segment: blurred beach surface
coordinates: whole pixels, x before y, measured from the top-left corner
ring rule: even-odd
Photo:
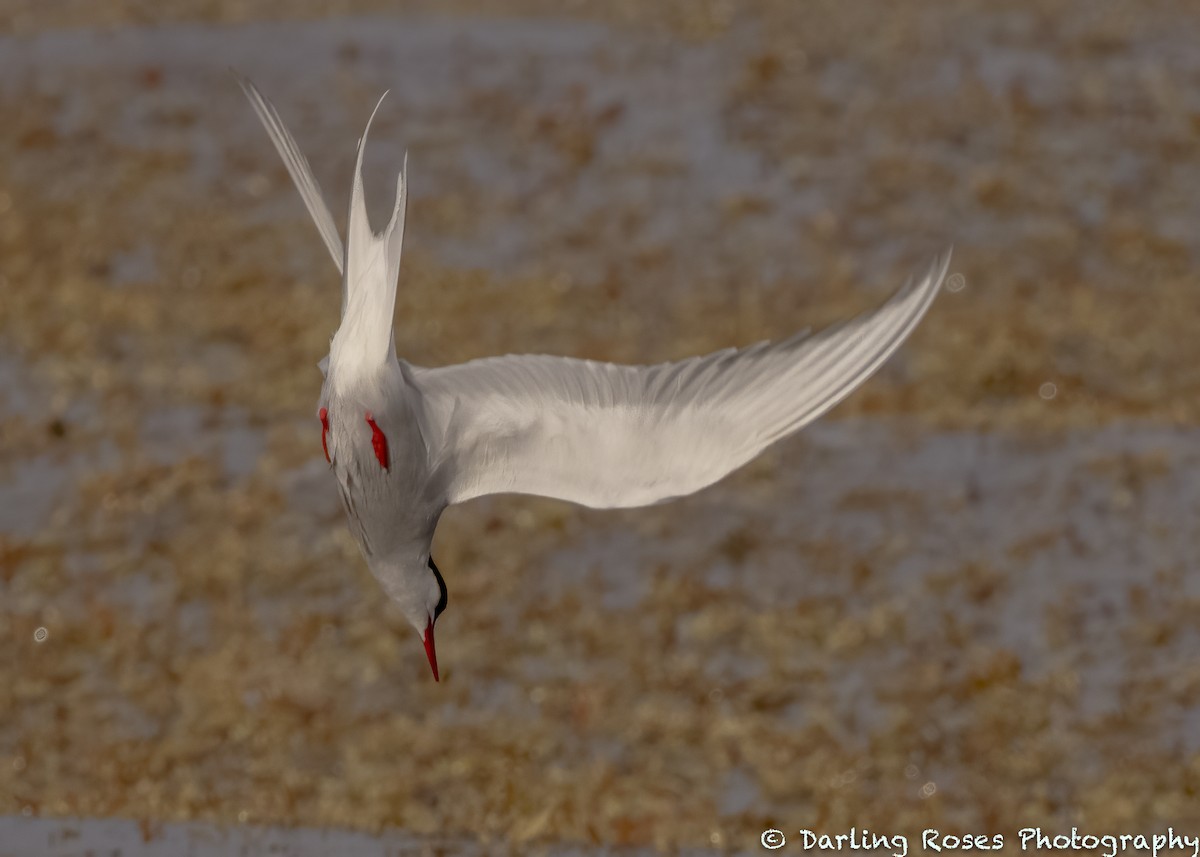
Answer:
[[[609,853],[757,851],[763,828],[1004,833],[1035,825],[1135,833],[1200,825],[1200,576],[1200,429],[1200,53],[1194,49],[1200,6],[1057,4],[655,3],[0,3],[0,797],[0,854],[78,854],[101,845],[127,853],[220,853]],[[451,594],[438,636],[443,682],[433,684],[418,640],[367,572],[348,533],[320,450],[317,367],[338,319],[338,274],[230,67],[255,80],[296,136],[341,223],[359,134],[384,89],[366,160],[368,206],[382,224],[405,152],[412,184],[395,331],[401,357],[428,366],[517,351],[646,364],[783,336],[873,307],[952,243],[951,279],[921,327],[879,374],[821,422],[700,495],[654,508],[603,513],[530,497],[486,498],[446,512],[434,549]]]

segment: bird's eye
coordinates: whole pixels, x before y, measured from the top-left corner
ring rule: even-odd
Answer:
[[[444,579],[430,555],[428,561],[428,565],[434,574],[438,584],[440,592],[440,597],[434,611],[433,617],[435,621],[438,617],[446,608],[448,601],[448,594],[446,585]]]

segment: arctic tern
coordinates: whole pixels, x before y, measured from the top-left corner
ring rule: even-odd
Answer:
[[[392,216],[382,234],[371,229],[364,200],[362,159],[375,108],[358,143],[345,246],[307,161],[275,109],[247,78],[238,80],[288,170],[342,277],[341,318],[321,368],[324,379],[317,410],[323,453],[335,476],[349,525],[372,573],[421,636],[435,680],[439,678],[433,627],[447,604],[447,586],[431,555],[431,542],[444,508],[490,493],[538,494],[596,508],[638,507],[685,496],[712,484],[831,409],[871,376],[911,333],[936,296],[950,261],[946,250],[921,278],[905,285],[877,309],[821,331],[657,365],[632,366],[540,355],[491,357],[439,368],[422,368],[396,357],[393,320],[408,188],[405,165],[399,173]]]

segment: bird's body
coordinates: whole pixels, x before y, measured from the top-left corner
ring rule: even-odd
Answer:
[[[439,517],[446,506],[495,492],[537,494],[599,508],[643,506],[690,494],[715,482],[830,409],[866,380],[908,336],[935,297],[950,257],[943,255],[920,281],[907,285],[877,310],[817,333],[653,366],[628,366],[541,355],[493,357],[441,368],[419,368],[396,357],[393,318],[407,191],[405,173],[400,174],[392,217],[383,234],[371,231],[364,204],[361,169],[367,131],[360,140],[345,248],[305,159],[274,109],[248,81],[240,81],[293,178],[343,278],[342,319],[321,368],[326,376],[318,407],[322,446],[334,473],[352,531],[375,577],[422,635],[436,677],[432,625],[447,603],[446,585],[429,552]]]
[[[398,366],[384,366],[370,382],[354,379],[342,389],[331,374],[324,387],[320,408],[326,414],[323,427],[330,463],[354,532],[367,558],[382,557],[421,543],[427,550],[440,509],[433,485],[432,468],[420,435],[415,410],[420,404],[413,395]],[[407,514],[396,515],[396,510],[407,510]],[[413,514],[427,508],[429,514]]]

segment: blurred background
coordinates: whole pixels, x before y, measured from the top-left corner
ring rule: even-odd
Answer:
[[[510,849],[758,851],[762,828],[1014,834],[1023,826],[1133,833],[1200,825],[1200,532],[1200,275],[1200,8],[1174,4],[725,2],[313,2],[0,0],[0,854],[78,853],[101,828],[62,820],[127,818],[125,847],[149,848],[188,821],[224,830],[339,829],[370,854],[387,847],[452,853]],[[319,447],[317,364],[338,321],[339,277],[278,157],[227,69],[248,74],[274,102],[307,155],[341,225],[358,137],[378,95],[389,88],[367,151],[368,202],[382,224],[405,150],[412,188],[397,311],[397,346],[407,360],[428,366],[513,351],[649,363],[789,334],[873,307],[952,242],[951,282],[908,344],[870,383],[818,424],[701,495],[652,509],[602,513],[527,497],[489,498],[447,511],[434,548],[451,596],[437,636],[444,681],[434,684],[417,637],[370,577],[349,534]]]

